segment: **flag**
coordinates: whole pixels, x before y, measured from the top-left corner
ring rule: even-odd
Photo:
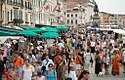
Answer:
[[[58,8],[57,7],[56,11],[61,12],[60,7],[59,5]]]
[[[42,7],[43,9],[44,7],[47,2],[47,0],[44,0]]]
[[[43,5],[44,6],[47,2],[47,0],[44,0]]]
[[[49,9],[49,5],[48,4],[45,8],[47,11]]]
[[[60,7],[61,4],[58,2],[58,0],[57,1],[57,5],[55,7],[53,11],[53,12],[56,11],[61,12]]]
[[[57,4],[53,10],[53,12],[56,10],[57,6]]]

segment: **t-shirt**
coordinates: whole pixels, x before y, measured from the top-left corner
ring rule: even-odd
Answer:
[[[86,63],[89,63],[92,55],[90,54],[92,53],[85,53],[84,57],[86,58],[84,58]]]
[[[95,42],[91,42],[91,47],[95,47]]]
[[[52,70],[52,73],[49,73],[48,69],[45,73],[45,75],[47,78],[47,80],[57,80],[55,78],[55,74],[56,74],[58,73],[54,70]]]
[[[14,58],[13,61],[14,68],[15,67],[19,67],[23,65],[24,61],[20,56],[18,58]]]
[[[42,77],[37,77],[37,80],[46,80],[45,76],[40,76]]]
[[[32,74],[34,71],[35,71],[33,66],[31,64],[28,68],[26,65],[24,65],[22,70],[24,71],[23,80],[31,80]]]

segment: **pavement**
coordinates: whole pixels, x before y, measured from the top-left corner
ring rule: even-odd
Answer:
[[[125,73],[123,73],[123,66],[121,64],[120,69],[120,75],[118,76],[113,76],[111,73],[111,67],[110,65],[109,71],[109,75],[105,75],[100,77],[95,74],[95,69],[94,65],[95,65],[94,63],[92,69],[91,67],[90,79],[88,80],[125,80]]]
[[[109,75],[105,75],[101,77],[99,77],[94,74],[94,69],[95,71],[94,66],[91,71],[93,72],[90,74],[90,79],[88,80],[125,80],[125,74],[123,74],[123,69],[121,65],[120,75],[118,76],[113,76],[111,73],[111,67],[109,70],[110,74]]]

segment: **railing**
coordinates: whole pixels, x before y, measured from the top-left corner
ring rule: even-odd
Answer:
[[[24,7],[23,3],[16,2],[12,1],[7,1],[7,4],[15,6],[22,7],[23,8]]]

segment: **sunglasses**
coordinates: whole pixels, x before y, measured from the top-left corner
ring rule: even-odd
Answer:
[[[52,67],[54,66],[47,66],[51,68]]]

